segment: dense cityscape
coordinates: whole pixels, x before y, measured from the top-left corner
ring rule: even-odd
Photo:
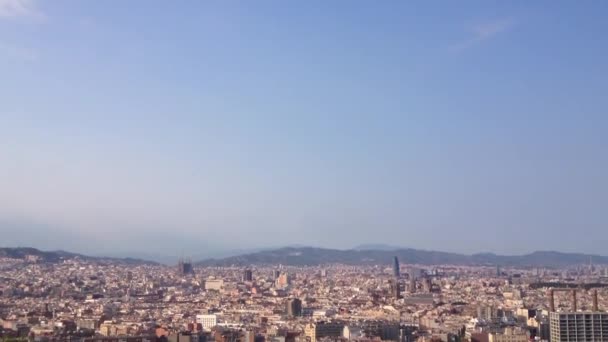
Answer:
[[[187,259],[176,260],[176,265],[162,265],[154,263],[93,260],[77,257],[68,257],[49,262],[36,255],[25,255],[19,258],[5,257],[0,260],[0,334],[3,340],[56,341],[246,341],[334,341],[341,340],[522,342],[531,340],[548,341],[608,341],[608,315],[603,310],[608,307],[608,268],[590,263],[560,269],[536,267],[502,267],[498,265],[427,265],[409,264],[397,257],[377,265],[351,265],[329,264],[314,266],[260,265],[222,267],[200,266]]]
[[[608,0],[467,1],[263,0],[0,0],[0,342],[338,342],[349,341],[442,342],[608,342]]]

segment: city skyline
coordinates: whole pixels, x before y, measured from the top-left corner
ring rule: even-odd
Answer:
[[[605,2],[583,5],[567,2],[471,2],[464,4],[332,2],[312,1],[292,6],[274,1],[258,3],[158,2],[132,1],[119,5],[103,2],[0,0],[0,230],[3,246],[23,246],[110,255],[153,251],[165,255],[192,255],[296,244],[343,249],[366,243],[382,243],[413,248],[472,254],[487,251],[509,255],[548,250],[606,255],[608,228],[608,122],[605,80],[608,75],[607,45],[598,43],[608,30]]]
[[[337,249],[297,245],[269,248],[252,248],[245,250],[217,250],[178,256],[160,252],[156,253],[152,252],[145,253],[133,251],[129,252],[104,254],[102,253],[80,252],[72,250],[46,250],[28,246],[8,246],[0,245],[0,254],[9,257],[22,257],[26,255],[38,255],[42,260],[55,261],[62,258],[79,257],[94,260],[105,260],[112,262],[156,263],[166,265],[178,265],[183,273],[188,273],[193,264],[204,267],[239,265],[265,265],[274,263],[294,266],[303,265],[314,266],[337,264],[359,265],[382,264],[393,259],[393,276],[400,279],[400,257],[407,264],[436,265],[472,265],[482,266],[495,265],[497,275],[501,275],[501,267],[520,267],[543,268],[578,267],[592,268],[596,266],[602,267],[608,264],[608,256],[583,253],[573,253],[545,250],[532,251],[528,253],[513,255],[498,254],[486,251],[468,254],[448,252],[437,250],[425,250],[376,244],[375,247],[357,246],[353,248]]]

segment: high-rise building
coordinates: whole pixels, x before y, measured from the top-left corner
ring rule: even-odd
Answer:
[[[496,308],[492,306],[483,305],[479,305],[477,308],[477,318],[481,320],[490,321],[491,321],[498,317],[498,314]]]
[[[423,278],[422,283],[424,292],[427,293],[431,292],[432,288],[432,280],[431,278],[427,276],[428,277]]]
[[[286,304],[286,311],[288,316],[293,317],[302,316],[302,302],[300,299],[294,298],[293,299],[289,299]]]
[[[275,281],[275,287],[280,288],[284,288],[290,284],[290,279],[287,273],[281,273],[277,278]]]
[[[538,323],[537,334],[541,341],[542,340],[546,341],[550,340],[550,324],[549,320],[545,318]]]
[[[517,330],[509,327],[504,329],[503,333],[494,332],[489,334],[488,339],[489,342],[529,342],[530,339],[526,331],[522,330]]]
[[[390,292],[393,297],[393,298],[398,299],[402,298],[401,292],[402,290],[401,284],[399,280],[400,279],[391,279],[389,284],[390,286]]]
[[[597,342],[603,342],[608,341],[608,313],[599,311],[598,306],[598,297],[597,290],[593,290],[593,307],[592,311],[577,311],[577,294],[575,289],[570,290],[560,289],[551,289],[548,291],[550,312],[549,314],[550,334],[550,338],[551,342],[567,342],[574,341]],[[567,291],[571,292],[572,310],[568,312],[556,312],[554,293],[557,291]]]
[[[281,275],[281,271],[279,270],[273,270],[273,280],[276,280]]]
[[[566,342],[574,341],[597,342],[603,342],[608,341],[608,313],[604,312],[549,312],[550,326],[550,338],[551,342]]]
[[[394,258],[393,271],[395,279],[400,277],[400,266],[399,261],[397,256],[395,256]]]
[[[242,280],[246,282],[250,282],[253,281],[253,275],[252,270],[248,269],[245,269],[243,273],[243,278]]]
[[[415,336],[417,332],[419,327],[416,325],[410,324],[400,325],[400,336],[399,340],[403,342],[412,342],[416,341],[417,337],[418,336]]]

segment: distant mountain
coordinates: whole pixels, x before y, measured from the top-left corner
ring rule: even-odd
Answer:
[[[158,254],[134,251],[132,252],[118,252],[96,253],[94,257],[106,258],[117,259],[135,259],[149,261],[155,263],[169,265],[176,265],[180,257],[176,256],[166,255],[159,253]],[[196,260],[203,258],[207,258],[210,256],[206,255],[203,257],[197,257]]]
[[[42,251],[35,248],[27,247],[18,247],[14,248],[0,248],[0,257],[18,259],[24,259],[28,256],[37,256],[41,262],[53,263],[60,262],[64,260],[75,259],[87,260],[88,261],[117,263],[128,264],[157,264],[156,262],[133,258],[96,257],[83,255],[59,250],[60,251]]]
[[[403,247],[396,246],[384,244],[361,244],[351,249],[361,251],[368,250],[387,251],[403,249]]]
[[[293,246],[275,249],[268,249],[252,250],[243,254],[203,260],[196,264],[200,266],[225,266],[272,265],[313,266],[329,264],[364,265],[374,265],[391,264],[394,256],[398,257],[402,264],[436,265],[440,264],[463,265],[491,265],[533,267],[560,267],[592,263],[608,265],[608,257],[604,256],[576,253],[564,253],[552,251],[537,251],[529,254],[513,256],[507,256],[490,253],[481,253],[470,255],[463,254],[402,248],[383,245],[361,245],[355,249],[343,250],[323,248]],[[41,262],[54,263],[70,259],[79,259],[93,262],[127,264],[147,264],[154,265],[158,262],[135,258],[126,258],[90,256],[63,251],[42,251],[35,248],[25,247],[0,248],[0,257],[24,259],[29,255],[38,256]],[[379,249],[369,249],[374,247]]]
[[[239,255],[255,253],[257,252],[276,249],[280,247],[265,247],[263,248],[233,249],[212,248],[214,249],[205,249],[201,252],[190,254],[192,253],[184,253],[181,255],[177,255],[163,254],[162,252],[156,253],[133,251],[109,252],[97,254],[95,255],[105,255],[105,257],[118,258],[133,258],[152,261],[166,265],[176,265],[181,257],[182,258],[193,260],[201,260],[215,258],[217,259],[230,257]]]
[[[524,255],[514,256],[505,256],[488,253],[482,253],[471,255],[434,251],[430,251],[407,248],[398,248],[394,250],[380,249],[376,250],[358,247],[358,249],[343,250],[308,247],[289,247],[272,250],[267,250],[219,259],[209,259],[201,261],[197,265],[206,266],[222,266],[273,265],[312,266],[328,264],[366,265],[391,264],[393,256],[397,256],[402,263],[430,265],[442,264],[461,265],[491,265],[533,267],[556,267],[589,263],[590,258],[595,264],[608,264],[608,257],[575,253],[564,253],[549,251],[540,251]]]

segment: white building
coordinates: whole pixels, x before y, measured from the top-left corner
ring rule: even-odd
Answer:
[[[213,290],[220,291],[223,287],[223,280],[221,279],[209,279],[205,280],[205,290]]]
[[[604,312],[551,312],[549,316],[550,320],[551,342],[577,341],[596,342],[601,342],[608,341],[608,313]]]
[[[350,340],[364,337],[364,334],[361,328],[362,327],[352,326],[347,326],[349,325],[345,326],[342,333],[342,337],[348,340]]]
[[[196,322],[202,325],[203,329],[208,330],[209,330],[217,325],[217,316],[213,314],[209,314],[205,315],[201,314],[196,316]]]

